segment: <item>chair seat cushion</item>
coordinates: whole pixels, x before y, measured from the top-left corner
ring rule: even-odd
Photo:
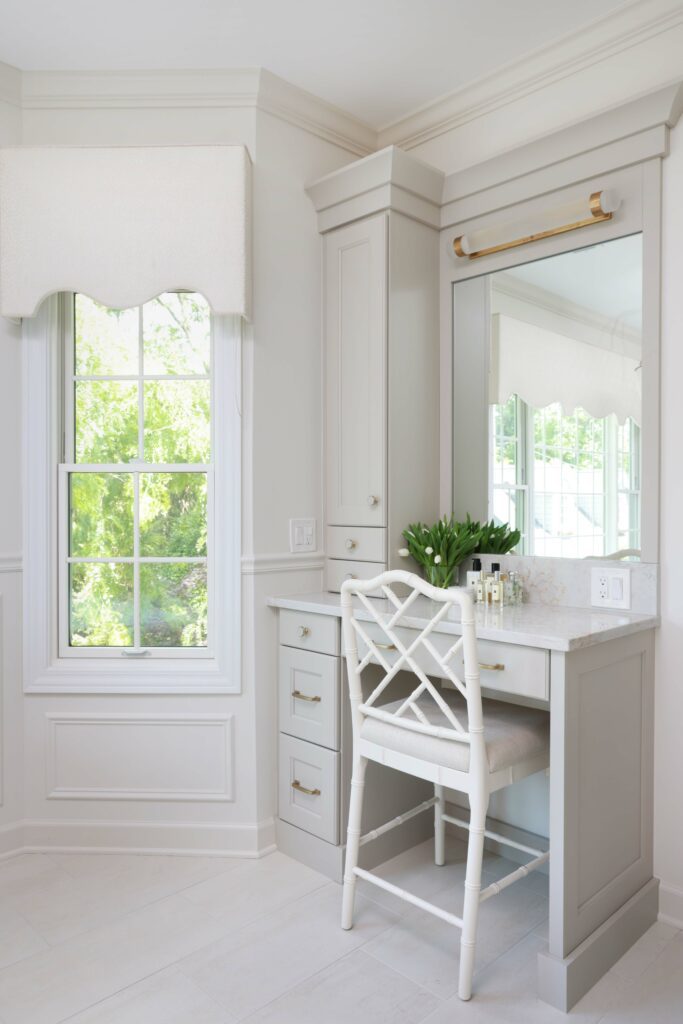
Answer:
[[[509,768],[538,757],[546,757],[549,764],[549,715],[547,711],[486,699],[482,701],[484,720],[484,731],[490,772]],[[359,734],[362,740],[457,771],[467,772],[469,768],[469,744],[454,739],[435,737],[365,715]],[[423,693],[417,702],[430,724],[449,728],[449,723],[430,695]],[[467,728],[466,702],[456,690],[441,689],[441,695],[454,712],[463,728]],[[400,707],[404,700],[398,700],[381,706],[381,710],[392,713]],[[404,714],[406,719],[417,720],[409,709]]]

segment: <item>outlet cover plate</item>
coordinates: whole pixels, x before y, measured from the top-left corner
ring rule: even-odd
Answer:
[[[591,572],[591,604],[596,607],[611,608],[629,610],[631,606],[630,584],[631,580],[630,569],[625,567],[613,567],[592,567]]]
[[[312,552],[316,550],[316,520],[313,518],[306,518],[302,519],[289,519],[290,547],[291,552]]]

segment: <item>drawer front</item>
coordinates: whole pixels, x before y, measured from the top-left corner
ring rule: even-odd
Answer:
[[[339,841],[339,773],[340,753],[280,733],[279,766],[279,818],[336,845]]]
[[[386,569],[386,562],[366,562],[347,560],[326,559],[326,567],[327,589],[333,592],[340,592],[342,583],[347,579],[368,579],[383,573]]]
[[[340,619],[336,616],[328,616],[320,614],[282,609],[280,613],[280,643],[289,646],[335,656],[340,653]]]
[[[326,533],[326,545],[328,558],[337,559],[383,563],[386,559],[386,530],[381,528],[363,527],[350,527],[328,526]]]
[[[340,661],[337,657],[281,646],[279,652],[279,725],[280,731],[301,739],[313,742],[335,750],[339,750],[339,714],[340,700],[339,693]]]
[[[485,640],[477,640],[481,686],[492,691],[542,700],[549,699],[549,654],[547,650]],[[426,674],[438,676],[440,671],[438,664],[421,645],[414,654],[414,660]],[[456,636],[434,633],[430,635],[430,642],[440,654],[445,654],[456,640]],[[385,643],[389,641],[377,623],[361,622],[370,639]],[[400,627],[395,633],[406,649],[418,634],[416,629]],[[451,661],[454,671],[461,679],[464,675],[464,666],[460,651]],[[383,649],[382,654],[388,664],[393,664],[399,656],[395,651]],[[358,648],[361,658],[365,652],[366,647],[359,638]]]

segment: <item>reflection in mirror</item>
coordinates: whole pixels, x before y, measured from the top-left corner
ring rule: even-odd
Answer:
[[[489,408],[488,485],[489,515],[522,531],[520,554],[549,556],[638,558],[640,552],[642,248],[640,235],[633,235],[488,275],[484,295],[489,305],[488,404]]]

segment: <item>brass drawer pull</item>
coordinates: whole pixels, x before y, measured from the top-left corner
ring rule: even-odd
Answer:
[[[317,703],[321,701],[321,697],[318,695],[312,696],[306,695],[297,690],[293,690],[291,694],[293,698],[309,702]]]
[[[319,788],[311,789],[307,788],[301,785],[299,781],[296,778],[291,784],[292,788],[307,795],[314,796],[320,796],[321,792]]]
[[[397,649],[395,644],[391,644],[376,642],[373,641],[375,647],[380,649],[393,650]]]
[[[505,671],[505,665],[501,663],[490,664],[488,663],[480,663],[478,667],[482,670],[493,671]]]

